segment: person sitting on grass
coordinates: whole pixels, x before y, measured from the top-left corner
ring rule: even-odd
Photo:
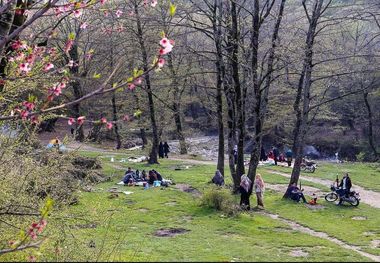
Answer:
[[[147,179],[147,175],[145,170],[142,170],[141,175],[140,173],[140,178],[142,181],[146,181]]]
[[[160,181],[164,180],[163,179],[160,173],[153,169],[152,171],[155,173],[157,179],[156,180]]]
[[[129,184],[132,180],[132,183],[135,179],[134,178],[134,173],[131,168],[132,167],[128,167],[128,169],[125,173],[123,180],[124,184]]]
[[[157,177],[153,170],[150,170],[148,173],[148,178],[147,180],[150,185],[153,185],[155,180],[156,181],[157,181]]]
[[[302,191],[303,191],[298,188],[296,183],[294,183],[290,185],[287,190],[286,195],[287,196],[291,199],[297,202],[299,202],[301,198],[302,199],[304,203],[308,203],[307,202]]]
[[[223,186],[224,184],[224,178],[220,171],[218,169],[215,173],[214,177],[213,177],[211,182],[217,185],[218,186]]]

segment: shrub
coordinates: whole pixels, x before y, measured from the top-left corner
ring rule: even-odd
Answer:
[[[241,210],[239,206],[236,203],[233,197],[230,192],[226,189],[225,189],[218,187],[214,187],[209,190],[206,191],[202,196],[201,201],[201,205],[205,207],[211,208],[216,210],[224,212],[227,216],[235,216],[239,214]]]

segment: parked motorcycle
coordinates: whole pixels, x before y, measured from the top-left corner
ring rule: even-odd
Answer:
[[[351,191],[348,197],[344,196],[341,197],[342,201],[345,202],[346,202],[355,207],[359,205],[360,201],[360,197],[359,193],[355,192],[356,191]],[[334,202],[338,200],[339,198],[339,194],[338,196],[337,190],[339,190],[339,188],[332,185],[330,189],[331,189],[332,192],[327,194],[325,197],[325,200],[329,202]]]
[[[309,161],[305,161],[303,162],[302,162],[300,166],[301,170],[305,172],[309,172],[314,173],[317,167],[316,163],[314,162]]]

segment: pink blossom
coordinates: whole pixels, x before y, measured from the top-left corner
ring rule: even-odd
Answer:
[[[14,42],[13,42],[11,46],[13,48],[11,49],[17,50],[21,48],[21,42],[22,41],[18,40]]]
[[[74,65],[74,61],[72,60],[71,59],[67,65],[68,67],[72,68]]]
[[[106,124],[107,123],[107,119],[104,117],[102,118],[101,119],[101,123]]]
[[[162,58],[161,57],[158,61],[158,67],[161,68],[164,66],[165,62],[166,61]]]
[[[100,0],[100,2],[103,6],[105,4],[107,0]]]
[[[58,7],[54,8],[55,15],[58,16],[59,16],[64,12],[64,8],[62,7]]]
[[[25,120],[29,115],[28,111],[24,110],[21,110],[20,115],[23,120]]]
[[[44,66],[44,71],[47,72],[51,69],[55,68],[53,67],[55,66],[51,63],[49,63]]]
[[[74,17],[78,18],[79,17],[83,14],[83,11],[80,9],[78,9],[74,11],[74,14],[73,12]]]
[[[128,89],[131,90],[135,89],[136,85],[135,87],[135,84],[131,83],[128,83]]]
[[[23,103],[22,101],[22,105],[28,110],[31,111],[35,108],[35,104],[31,102],[25,101]]]
[[[23,9],[16,9],[15,13],[17,14],[15,15],[21,15],[25,12],[24,11]]]
[[[58,86],[55,86],[49,89],[50,95],[58,96],[62,93],[62,89]]]
[[[26,73],[30,71],[32,69],[29,67],[29,63],[21,63],[19,67],[19,70],[20,68],[21,72],[25,72]]]
[[[26,58],[26,62],[30,64],[33,64],[35,60],[36,57],[32,54],[28,55]]]
[[[80,29],[84,29],[83,30],[87,28],[88,26],[87,22],[85,22],[81,24]]]
[[[38,124],[40,121],[38,116],[34,115],[33,115],[30,120],[32,120],[30,121],[34,124]]]
[[[142,78],[140,77],[138,78],[134,81],[135,86],[136,85],[141,85],[142,81]]]
[[[77,118],[77,121],[78,125],[82,125],[84,123],[85,117],[86,116],[81,116]]]
[[[66,12],[71,10],[74,6],[73,4],[68,4],[64,5],[63,9],[64,7],[64,11],[66,11]]]
[[[19,53],[18,53],[15,59],[18,61],[20,61],[24,60],[25,56],[26,55],[22,52],[21,52]]]
[[[57,84],[58,87],[62,89],[66,88],[66,83],[65,82],[61,82]]]
[[[115,13],[116,17],[118,17],[118,18],[124,13],[120,10],[117,10]]]
[[[74,43],[74,41],[72,40],[68,40],[66,43],[65,47],[65,51],[66,53],[70,51]]]
[[[48,222],[44,219],[42,219],[38,224],[36,228],[38,233],[42,233],[44,228],[46,227],[47,223]]]
[[[49,54],[53,56],[56,55],[57,51],[57,49],[53,47],[49,49],[48,48],[48,52],[47,50],[48,54]]]
[[[86,53],[85,57],[88,61],[89,60],[92,58],[93,54],[91,53]]]
[[[69,124],[70,126],[74,124],[75,123],[75,119],[73,118],[69,118],[68,122],[68,126]]]
[[[110,130],[112,129],[113,125],[111,122],[108,122],[106,125],[107,129]]]
[[[160,44],[162,47],[166,47],[167,44],[169,44],[169,40],[165,37],[160,40]]]
[[[151,2],[151,6],[154,7],[157,5],[157,0],[152,0]]]
[[[175,43],[173,41],[168,39],[165,37],[161,39],[160,44],[163,47],[160,50],[160,54],[163,55],[164,55],[171,52],[173,47],[173,44],[171,43]]]

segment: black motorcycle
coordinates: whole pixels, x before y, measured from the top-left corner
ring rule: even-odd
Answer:
[[[307,161],[303,161],[300,166],[301,170],[305,172],[309,172],[314,173],[317,167],[316,163],[315,162]]]
[[[356,191],[351,191],[348,197],[344,196],[340,197],[343,202],[346,202],[355,207],[359,205],[360,201],[360,197],[359,193],[355,192]],[[332,192],[327,194],[325,197],[325,200],[329,202],[334,202],[338,200],[339,198],[339,194],[338,196],[337,190],[339,190],[339,188],[332,185],[330,189],[331,189]]]

